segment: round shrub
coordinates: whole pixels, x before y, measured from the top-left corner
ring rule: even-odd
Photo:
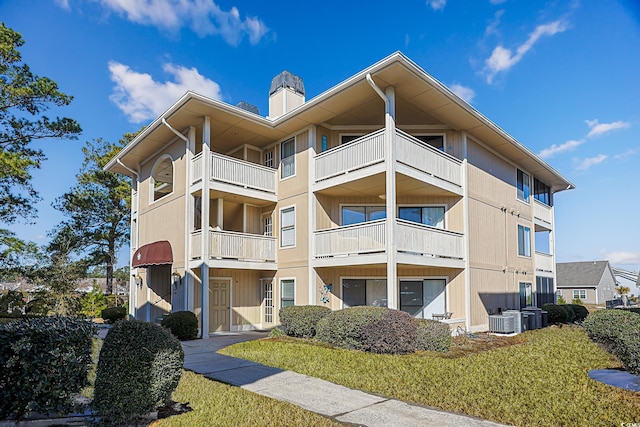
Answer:
[[[316,329],[316,338],[333,346],[346,349],[365,350],[365,344],[363,343],[362,336],[363,331],[366,326],[380,320],[386,308],[376,307],[361,306],[334,311],[323,318],[318,323]]]
[[[133,320],[117,322],[107,335],[100,353],[97,369],[93,404],[102,425],[128,425],[135,417],[148,413],[169,402],[172,393],[177,386],[181,376],[184,356],[180,343],[168,330],[156,324]]]
[[[567,312],[561,305],[551,304],[544,304],[541,310],[548,311],[548,324],[558,324],[567,322]]]
[[[14,418],[18,420],[30,412],[51,413],[69,412],[74,409],[74,398],[88,382],[87,377],[91,364],[92,337],[95,331],[94,324],[80,319],[56,316],[23,320],[0,325],[0,419]]]
[[[360,350],[378,353],[400,354],[409,353],[415,351],[415,343],[417,335],[417,324],[412,316],[403,312],[380,307],[363,307],[346,308],[339,311],[332,312],[318,322],[316,338],[339,348]]]
[[[405,354],[414,352],[416,350],[417,328],[417,321],[409,314],[402,311],[390,309],[384,309],[385,311],[380,319],[365,326],[362,336],[366,351],[383,354]]]
[[[269,333],[268,337],[271,338],[279,338],[288,336],[284,333],[284,332],[280,327],[274,327]]]
[[[110,307],[102,310],[101,315],[105,323],[112,324],[119,320],[121,320],[125,318],[127,314],[126,309],[123,305],[118,307]]]
[[[187,311],[179,311],[170,314],[162,320],[161,325],[164,327],[169,329],[173,335],[180,340],[191,340],[197,338],[198,332],[198,321],[197,317],[193,312]]]
[[[589,314],[583,323],[583,327],[591,339],[602,345],[610,352],[620,359],[626,369],[633,374],[640,375],[640,337],[640,316],[635,313],[624,310],[609,309],[611,310],[600,310]]]
[[[445,352],[449,350],[452,342],[451,330],[448,324],[439,321],[428,319],[417,319],[417,331],[416,350],[425,351],[432,351]]]
[[[564,305],[559,305],[566,311],[567,315],[567,322],[570,323],[574,321],[576,316],[571,304],[562,304]]]
[[[578,304],[572,304],[570,305],[575,314],[575,318],[574,321],[577,322],[582,322],[589,314],[589,312],[587,308],[582,305]]]
[[[279,310],[279,317],[282,328],[286,335],[303,338],[313,338],[316,334],[316,326],[319,320],[332,312],[328,307],[310,305],[304,306],[292,306],[284,307]]]

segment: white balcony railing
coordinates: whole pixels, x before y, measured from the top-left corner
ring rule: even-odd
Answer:
[[[315,232],[315,255],[317,258],[363,254],[379,252],[385,252],[385,231],[386,221],[385,219],[365,223],[318,231]]]
[[[210,257],[232,259],[247,261],[258,261],[275,262],[276,258],[276,239],[275,237],[225,231],[218,231],[210,230]]]
[[[385,129],[381,129],[370,134],[366,135],[351,142],[332,149],[320,154],[315,157],[315,181],[317,182],[354,171],[378,163],[384,162],[385,142]]]
[[[536,251],[534,260],[535,264],[535,268],[537,271],[552,272],[554,271],[554,263],[553,256],[551,255]]]
[[[464,242],[462,234],[450,231],[402,220],[397,220],[398,225],[396,230],[397,244],[397,248],[399,252],[410,253],[440,258],[464,259]]]
[[[211,158],[210,176],[211,180],[246,188],[261,191],[272,194],[276,193],[277,170],[254,163],[215,153],[211,153],[210,160]],[[193,184],[202,180],[203,176],[203,168],[202,153],[198,153],[192,160],[192,166],[191,183]]]
[[[553,221],[552,208],[549,206],[535,199],[534,200],[534,218],[535,218],[550,226],[553,226]]]
[[[275,262],[276,258],[276,238],[274,237],[227,231],[214,230],[210,230],[209,234],[210,238],[210,258],[230,259],[244,261]],[[201,258],[202,235],[201,231],[196,231],[191,234],[191,259]]]
[[[397,154],[397,161],[408,166],[453,184],[460,187],[462,186],[462,178],[461,161],[456,158],[423,143],[419,140],[397,128],[396,132]]]

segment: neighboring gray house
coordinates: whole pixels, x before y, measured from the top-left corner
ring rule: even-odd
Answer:
[[[556,263],[557,275],[556,296],[561,296],[568,304],[574,299],[581,299],[583,303],[590,304],[604,304],[608,300],[615,299],[617,282],[608,261],[591,261],[587,262]]]

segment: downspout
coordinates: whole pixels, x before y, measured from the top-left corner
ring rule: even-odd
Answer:
[[[131,283],[131,278],[129,278],[130,282],[129,296],[130,298],[135,297],[130,303],[129,314],[130,314],[137,318],[137,295],[138,291],[136,282]],[[136,180],[136,188],[138,187],[139,181],[139,173],[125,165],[119,158],[116,158],[116,162],[126,170],[133,174]],[[138,196],[136,200],[137,205],[135,208],[137,217],[139,209],[139,202],[140,196],[138,191]],[[132,255],[130,250],[129,263],[130,271],[133,270],[132,265]],[[139,245],[138,235],[136,235],[136,241]],[[136,234],[138,234],[138,227],[136,227]],[[135,289],[135,292],[132,292],[132,289]],[[133,205],[132,208],[133,211]],[[131,223],[130,226],[131,229]]]
[[[139,178],[139,174],[134,170],[130,168],[120,161],[120,159],[116,159],[116,161],[117,163],[128,171],[132,173],[137,178]]]
[[[385,104],[385,112],[388,112],[388,109],[389,101],[385,94],[382,91],[376,84],[373,80],[370,74],[371,73],[367,73],[366,78],[367,81],[379,96],[384,100]]]
[[[161,120],[162,123],[177,136],[185,142],[188,143],[188,138],[183,135],[183,134],[179,132],[174,128],[170,125],[168,123],[164,117]]]

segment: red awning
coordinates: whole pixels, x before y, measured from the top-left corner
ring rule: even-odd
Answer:
[[[172,249],[170,243],[167,241],[158,241],[153,243],[145,245],[137,249],[133,256],[132,263],[132,268],[171,264],[173,263]]]

